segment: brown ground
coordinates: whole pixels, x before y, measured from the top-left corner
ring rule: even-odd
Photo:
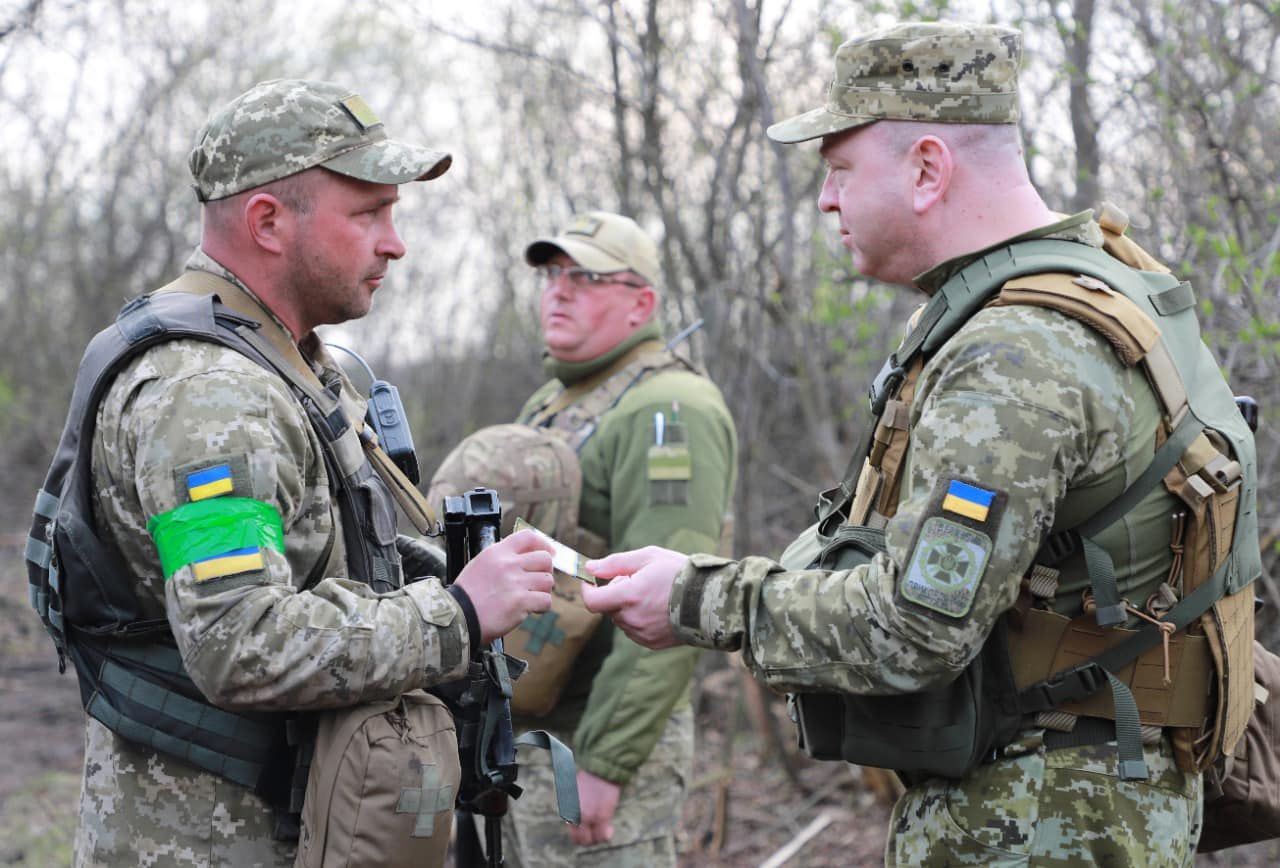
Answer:
[[[889,810],[887,803],[871,791],[858,772],[840,764],[817,763],[795,755],[791,730],[779,701],[749,687],[738,668],[708,654],[698,699],[699,747],[680,836],[681,865],[702,868],[735,868],[762,865],[808,828],[817,830],[784,864],[806,868],[880,866]],[[0,550],[0,574],[6,589],[0,600],[0,866],[53,866],[70,864],[82,746],[83,715],[73,674],[58,676],[52,647],[26,605],[26,581],[18,553]],[[1280,843],[1273,843],[1200,858],[1196,865],[1269,866],[1280,864]]]

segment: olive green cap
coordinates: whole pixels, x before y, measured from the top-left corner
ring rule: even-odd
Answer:
[[[449,153],[389,139],[381,121],[358,94],[333,83],[313,80],[279,79],[259,83],[223,107],[213,112],[200,132],[188,160],[198,198],[203,202],[225,198],[319,165],[358,180],[382,184],[399,184],[417,180],[429,180],[443,174],[452,162]]]
[[[768,137],[783,144],[805,141],[887,119],[955,123],[1016,124],[1018,117],[1017,73],[1021,55],[1021,34],[1015,29],[996,25],[941,23],[898,24],[855,37],[840,45],[835,56],[835,73],[825,105],[768,127]]]
[[[559,252],[566,254],[582,268],[605,273],[631,270],[644,278],[650,285],[654,284],[660,272],[657,244],[634,220],[624,216],[604,211],[590,211],[573,217],[569,225],[554,237],[537,239],[526,248],[525,258],[529,265],[542,265]]]

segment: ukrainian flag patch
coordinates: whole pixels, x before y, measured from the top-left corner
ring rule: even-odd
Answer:
[[[242,573],[263,570],[265,566],[264,557],[260,547],[248,547],[230,551],[192,562],[195,581],[200,582]]]
[[[957,480],[952,480],[942,503],[942,509],[979,522],[986,521],[997,493]]]
[[[234,488],[230,464],[225,463],[216,465],[188,474],[186,478],[186,485],[190,501],[195,502],[222,495],[231,493]]]

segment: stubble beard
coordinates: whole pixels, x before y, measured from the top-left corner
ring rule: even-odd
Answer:
[[[363,278],[354,281],[339,269],[328,264],[308,251],[301,251],[290,265],[287,277],[291,293],[305,312],[308,320],[316,325],[335,324],[361,318],[370,311],[372,303],[372,293],[363,289]]]

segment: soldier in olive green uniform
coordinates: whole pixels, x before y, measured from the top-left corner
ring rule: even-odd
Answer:
[[[631,219],[597,210],[580,215],[558,236],[531,243],[525,255],[544,283],[541,314],[549,382],[528,400],[518,420],[560,434],[577,450],[582,473],[578,545],[595,554],[657,543],[684,552],[719,549],[733,487],[737,441],[733,423],[717,387],[675,352],[664,350],[655,316],[659,267],[656,245]],[[688,689],[698,651],[690,647],[650,653],[624,637],[605,619],[581,651],[556,704],[545,716],[517,718],[516,729],[547,728],[574,748],[582,810],[581,827],[566,827],[556,814],[549,770],[537,756],[522,760],[520,783],[527,788],[504,825],[510,862],[524,867],[573,865],[652,866],[675,865],[675,840],[693,749],[693,722]],[[535,615],[512,635],[539,630]]]
[[[106,653],[108,666],[80,676],[136,684],[135,700],[211,730],[225,708],[243,722],[281,720],[262,713],[337,708],[395,696],[463,675],[474,650],[550,604],[550,553],[529,534],[517,535],[475,559],[447,592],[435,577],[405,584],[400,574],[393,503],[380,479],[367,471],[360,485],[367,527],[345,528],[332,456],[296,393],[281,376],[225,345],[180,337],[143,350],[116,376],[91,415],[93,515],[80,515],[119,556],[124,570],[109,577],[118,594],[132,593],[152,641],[98,646],[72,631],[71,654]],[[204,218],[202,242],[169,292],[216,293],[274,357],[296,367],[294,376],[316,384],[329,425],[360,425],[366,408],[312,329],[364,315],[390,263],[406,253],[390,217],[400,184],[440,176],[451,162],[447,154],[390,140],[361,97],[328,82],[280,80],[259,84],[211,116],[189,160]],[[276,840],[273,808],[254,788],[210,771],[210,750],[174,756],[175,738],[119,721],[93,700],[89,712],[76,865],[292,865],[296,841]],[[455,786],[440,774],[441,792],[420,795],[448,828]],[[356,563],[378,563],[377,582],[352,581]],[[153,662],[168,660],[173,677],[157,682]],[[456,769],[456,756],[438,756],[439,767]],[[286,794],[292,766],[280,769]],[[181,683],[200,689],[179,695]]]
[[[1097,514],[1138,478],[1165,436],[1165,386],[1147,381],[1157,353],[1200,354],[1200,343],[1169,349],[1153,330],[1140,340],[1090,313],[1107,305],[1141,331],[1166,310],[1131,313],[1120,292],[1088,274],[1101,267],[1126,286],[1145,278],[1099,252],[1128,239],[1104,232],[1088,212],[1067,218],[1051,212],[1028,181],[1016,132],[1019,33],[996,26],[901,24],[842,44],[826,105],[769,128],[771,138],[788,143],[819,138],[828,170],[818,207],[839,217],[841,240],[861,273],[918,289],[931,299],[875,385],[877,424],[856,484],[829,493],[843,508],[822,540],[884,533],[878,554],[816,570],[815,528],[777,563],[757,556],[735,562],[703,553],[690,558],[653,548],[587,564],[610,585],[583,590],[588,609],[609,612],[629,636],[654,649],[683,643],[741,652],[754,675],[778,690],[869,697],[920,694],[954,683],[985,650],[996,626],[1013,631],[1019,617],[1076,617],[1083,632],[1094,630],[1092,601],[1080,595],[1092,582],[1099,610],[1107,600],[1079,550],[1053,568],[1041,567],[1041,543]],[[1191,865],[1202,820],[1201,779],[1195,764],[1177,755],[1177,730],[1150,725],[1133,731],[1053,706],[1013,720],[1014,733],[958,776],[916,775],[893,815],[885,861],[893,865]],[[1166,488],[1157,476],[1138,506],[1085,542],[1110,561],[1129,628],[1194,588],[1171,522],[1187,485]],[[1257,478],[1246,428],[1224,456],[1224,496],[1240,497],[1239,528],[1223,570],[1237,557],[1243,585],[1256,577],[1248,517]],[[919,343],[963,298],[998,290],[997,300],[968,309],[948,338]],[[940,730],[951,718],[873,731],[905,742]],[[1221,431],[1240,423],[1217,370],[1215,384],[1200,389],[1225,409]],[[1187,310],[1185,288],[1171,278],[1156,307]],[[807,720],[814,736],[841,723],[839,700],[832,718]],[[1017,263],[1051,249],[1053,271]],[[1202,670],[1192,688],[1203,700],[1211,673]],[[1201,401],[1199,380],[1185,379],[1192,406]],[[1177,683],[1189,670],[1180,661],[1164,671]],[[998,268],[1023,276],[988,286]],[[1228,552],[1229,531],[1218,545],[1218,561]],[[1063,298],[1084,299],[1069,314]],[[1002,666],[1026,664],[1007,652]]]

